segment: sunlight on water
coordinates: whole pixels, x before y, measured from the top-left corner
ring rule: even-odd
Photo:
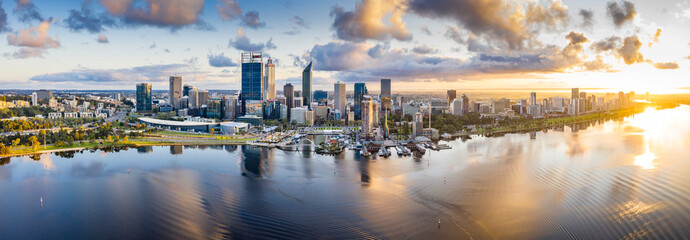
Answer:
[[[650,138],[658,138],[664,131],[665,125],[660,124],[667,116],[662,111],[658,111],[652,107],[648,107],[643,113],[633,118],[629,119],[630,124],[635,127],[641,129],[640,135],[643,136],[645,144],[645,152],[635,157],[634,164],[645,170],[655,169],[657,165],[656,161],[657,157],[656,154],[651,151],[650,142]]]
[[[649,146],[647,146],[647,150],[641,155],[635,157],[635,159],[634,164],[646,170],[655,169],[657,164],[655,161],[657,157],[655,154],[650,151]]]

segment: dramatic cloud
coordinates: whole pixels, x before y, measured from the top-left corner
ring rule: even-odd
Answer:
[[[459,44],[465,44],[466,42],[461,36],[457,27],[453,27],[447,26],[446,29],[446,31],[444,35],[445,37],[454,41]]]
[[[17,3],[17,7],[13,10],[14,14],[18,16],[19,21],[24,22],[29,22],[36,21],[40,22],[44,21],[44,19],[39,12],[37,7],[31,2],[28,0],[15,0]]]
[[[484,38],[505,43],[509,49],[522,49],[528,40],[535,41],[532,36],[541,29],[556,30],[561,26],[565,26],[568,20],[567,9],[560,1],[554,1],[547,7],[528,2],[526,13],[518,2],[506,2],[502,0],[483,0],[479,1],[471,0],[410,0],[409,5],[410,10],[424,17],[444,19],[452,19],[478,37]]]
[[[115,19],[107,13],[104,12],[97,15],[92,13],[91,2],[90,0],[85,0],[82,4],[80,10],[72,9],[69,13],[69,17],[64,20],[64,22],[67,26],[70,31],[77,32],[85,30],[91,33],[99,33],[105,30],[105,27],[117,27],[118,25]]]
[[[635,36],[630,36],[625,38],[622,47],[618,51],[619,56],[624,60],[625,64],[630,65],[636,63],[640,63],[644,62],[644,56],[638,51],[642,45],[637,36],[633,35]]]
[[[46,49],[49,48],[56,48],[60,47],[59,39],[54,39],[48,35],[48,31],[52,22],[44,21],[37,27],[31,27],[28,29],[22,29],[17,33],[8,33],[7,40],[8,38],[8,44],[14,46],[36,48]]]
[[[139,1],[131,0],[101,0],[101,4],[106,8],[107,12],[129,25],[145,25],[176,30],[183,27],[191,25],[195,25],[200,29],[209,30],[213,28],[199,18],[204,6],[205,0],[143,0]]]
[[[221,19],[230,21],[234,19],[239,16],[242,16],[242,10],[238,3],[234,0],[219,0],[217,5],[216,7]]]
[[[436,48],[424,45],[419,45],[421,46],[416,46],[413,48],[413,52],[420,54],[431,54],[436,53],[439,51]]]
[[[100,43],[109,43],[109,41],[106,35],[102,34],[100,34],[97,39],[97,42]]]
[[[675,62],[667,62],[663,63],[655,63],[654,66],[655,68],[660,69],[679,69],[679,65]]]
[[[310,28],[309,24],[302,18],[298,16],[294,16],[294,17],[290,19],[291,22],[297,25],[308,29],[309,28]]]
[[[617,27],[619,27],[628,21],[632,21],[637,13],[636,12],[634,4],[628,1],[624,1],[620,3],[611,1],[607,3],[607,13]]]
[[[609,64],[605,63],[602,57],[600,56],[596,56],[594,60],[583,63],[583,67],[588,71],[610,71],[610,70],[612,66]]]
[[[262,28],[266,26],[265,22],[261,22],[259,18],[259,13],[256,11],[250,11],[246,13],[242,19],[241,24],[250,28],[255,29]]]
[[[579,15],[582,19],[582,26],[585,27],[593,27],[594,21],[593,17],[594,13],[592,10],[584,9],[580,9],[580,10],[578,13]]]
[[[164,83],[168,81],[169,76],[174,75],[180,75],[187,79],[206,79],[207,72],[198,70],[191,65],[185,64],[170,64],[168,65],[156,65],[119,69],[101,69],[79,68],[69,72],[55,73],[34,76],[29,79],[32,81],[39,82],[39,84],[46,83],[76,83],[84,85],[110,85],[115,86],[132,85],[139,82],[155,82]]]
[[[590,41],[582,33],[578,33],[571,31],[565,38],[570,41],[568,45],[562,50],[562,55],[566,61],[570,64],[575,64],[580,62],[582,58],[581,54],[582,55],[584,48],[582,44]]]
[[[621,38],[615,36],[611,36],[611,37],[595,42],[589,47],[594,50],[598,53],[604,52],[616,49],[620,46]]]
[[[228,46],[242,51],[251,52],[255,52],[262,51],[265,49],[274,49],[277,47],[273,43],[271,38],[265,43],[251,43],[250,39],[246,36],[242,28],[238,28],[237,35],[235,39],[231,39]]]
[[[234,63],[233,63],[231,58],[225,56],[224,53],[221,53],[217,55],[210,54],[208,55],[209,65],[213,67],[233,67],[238,65]]]
[[[381,40],[386,40],[392,38],[403,41],[408,41],[412,39],[412,36],[406,28],[406,23],[401,19],[405,13],[406,7],[405,0],[363,0],[356,4],[354,11],[347,11],[339,6],[334,6],[329,14],[334,20],[331,27],[335,32],[336,37],[343,40],[354,41],[363,41],[368,39]],[[383,22],[385,18],[388,18],[388,24]]]
[[[3,7],[2,6],[2,1],[0,1],[0,33],[7,32],[5,31],[10,31],[10,29],[8,26],[7,19],[7,15]]]

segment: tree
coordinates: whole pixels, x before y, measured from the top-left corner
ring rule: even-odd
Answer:
[[[129,140],[129,139],[126,135],[123,139],[124,142],[128,142]]]
[[[16,138],[16,139],[12,141],[12,147],[17,147],[19,144],[21,140],[21,138]]]
[[[4,144],[0,143],[0,155],[6,155],[10,154],[9,147],[5,146]]]
[[[214,134],[215,131],[212,127],[209,132],[210,134]]]
[[[40,148],[40,143],[37,138],[36,136],[31,136],[29,139],[29,141],[31,144],[34,151],[38,150],[39,146]]]

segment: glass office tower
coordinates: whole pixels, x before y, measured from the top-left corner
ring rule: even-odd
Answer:
[[[354,114],[355,120],[361,120],[362,116],[362,104],[363,96],[368,94],[367,88],[365,83],[355,83],[354,104],[355,105]]]
[[[263,82],[264,78],[263,74],[262,53],[258,52],[254,52],[250,53],[241,53],[241,71],[242,69],[241,86],[242,113],[246,115],[246,102],[254,100],[258,101],[262,101],[263,87],[264,87]]]
[[[145,83],[140,83],[136,85],[136,106],[137,112],[150,112],[153,110],[152,103],[152,91],[151,84]]]

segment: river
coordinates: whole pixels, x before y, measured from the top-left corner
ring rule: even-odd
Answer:
[[[576,238],[589,239],[651,238],[690,239],[690,123],[690,107],[683,106],[673,109],[657,110],[650,108],[640,114],[623,119],[573,125],[531,133],[508,134],[498,137],[475,136],[446,142],[453,149],[428,152],[422,157],[363,158],[348,150],[337,156],[320,155],[306,151],[291,152],[247,146],[180,146],[49,154],[33,157],[4,158],[0,163],[0,239],[141,239],[240,238],[309,239],[317,238],[450,239],[526,239]]]

